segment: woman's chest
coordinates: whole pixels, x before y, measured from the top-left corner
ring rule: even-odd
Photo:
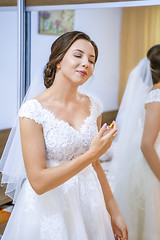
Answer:
[[[92,140],[96,133],[98,132],[97,127],[96,119],[87,119],[78,131],[71,126],[66,122],[62,120],[53,119],[51,120],[50,118],[50,121],[46,121],[43,125],[43,132],[46,151],[46,159],[49,160],[51,159],[60,161],[65,160],[70,160],[76,156],[80,155],[88,150]]]

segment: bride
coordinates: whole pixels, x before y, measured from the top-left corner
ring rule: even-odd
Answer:
[[[119,133],[117,140],[114,144],[113,151],[113,160],[111,166],[111,177],[110,181],[114,192],[115,197],[128,227],[129,235],[129,240],[156,240],[160,239],[160,45],[155,45],[147,52],[147,58],[143,59],[134,70],[130,74],[127,86],[122,101],[117,118]]]
[[[52,44],[50,57],[45,69],[44,83],[47,89],[46,89],[36,96],[36,91],[41,88],[41,79],[32,85],[28,96],[28,100],[21,107],[19,114],[21,140],[20,142],[19,127],[13,129],[2,158],[0,168],[3,174],[2,182],[8,182],[7,192],[14,200],[15,204],[14,208],[2,238],[4,240],[113,240],[115,235],[116,239],[128,239],[126,226],[121,216],[119,209],[111,191],[104,172],[100,164],[99,158],[111,145],[113,140],[117,134],[117,126],[115,122],[113,129],[107,127],[107,123],[101,128],[101,115],[102,111],[101,104],[96,98],[82,94],[78,91],[78,87],[86,82],[92,74],[98,55],[98,50],[96,45],[85,33],[76,31],[66,33],[61,36]]]

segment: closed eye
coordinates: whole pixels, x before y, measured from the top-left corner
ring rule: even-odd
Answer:
[[[82,56],[80,55],[73,55],[77,58],[82,58]],[[95,64],[94,61],[90,60],[88,60],[91,64]]]
[[[91,64],[95,64],[93,61],[89,60],[89,61]]]
[[[76,55],[78,54],[74,55],[74,57],[78,58],[82,58],[82,55]],[[91,60],[88,59],[88,60],[91,64],[95,64],[95,62]]]
[[[83,57],[79,55],[74,55],[75,57],[79,58]]]

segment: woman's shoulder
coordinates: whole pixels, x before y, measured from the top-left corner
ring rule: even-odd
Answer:
[[[24,111],[33,111],[38,109],[39,105],[38,101],[36,101],[38,100],[34,98],[29,100],[28,100],[22,104],[19,110],[19,114],[20,113]]]
[[[145,104],[155,102],[160,102],[160,88],[153,88],[153,90],[152,88],[150,92],[149,92],[145,102]]]
[[[82,96],[85,100],[86,102],[89,101],[90,101],[90,106],[93,112],[96,116],[99,116],[103,111],[103,105],[99,98],[93,95],[87,94],[82,94]]]
[[[28,119],[34,120],[38,123],[41,123],[41,107],[38,101],[34,98],[35,99],[28,100],[24,103],[21,106],[19,110],[19,117],[24,118],[24,117],[26,118],[30,118]]]

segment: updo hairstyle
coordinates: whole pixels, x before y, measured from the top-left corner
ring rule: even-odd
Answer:
[[[154,85],[155,84],[160,82],[160,44],[156,45],[153,45],[155,46],[151,47],[147,53],[147,57],[150,62],[150,67],[152,75],[152,80]]]
[[[62,35],[52,44],[51,49],[51,53],[49,58],[49,62],[46,65],[44,72],[44,85],[48,88],[52,85],[54,81],[57,68],[57,64],[60,63],[66,53],[71,46],[76,40],[80,39],[84,39],[90,42],[94,48],[95,54],[95,62],[96,62],[98,55],[98,49],[96,45],[90,38],[88,35],[82,32],[78,31],[71,31],[73,32],[68,32]]]

